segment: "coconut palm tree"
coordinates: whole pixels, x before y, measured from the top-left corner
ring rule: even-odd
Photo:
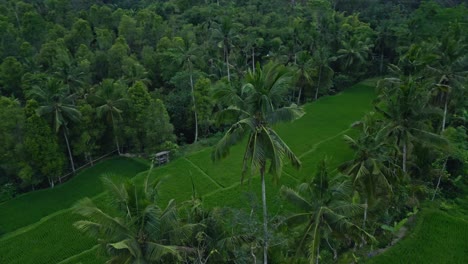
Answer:
[[[215,92],[215,97],[223,101],[232,101],[232,106],[220,112],[219,119],[236,120],[227,131],[224,136],[216,145],[212,153],[212,159],[216,161],[226,157],[229,153],[230,148],[243,138],[247,136],[247,143],[243,159],[242,180],[250,168],[250,175],[259,172],[261,177],[263,213],[264,245],[264,263],[267,263],[268,238],[265,175],[268,168],[268,173],[272,175],[274,182],[278,180],[281,174],[283,166],[283,158],[286,157],[294,167],[298,168],[301,164],[298,158],[271,126],[280,122],[292,121],[300,117],[304,114],[303,110],[294,104],[288,107],[284,107],[285,97],[291,84],[291,78],[285,67],[277,64],[270,63],[261,68],[258,64],[255,72],[249,71],[245,79],[246,84],[242,88],[240,96],[236,94],[234,89],[225,89]]]
[[[58,133],[61,129],[66,143],[73,174],[75,171],[73,157],[68,138],[68,128],[67,126],[69,122],[77,122],[81,119],[81,114],[74,104],[75,94],[71,94],[68,85],[63,84],[63,82],[53,78],[49,78],[43,86],[34,86],[28,93],[28,95],[38,101],[40,105],[37,110],[37,113],[41,116],[48,116],[50,119],[56,133]]]
[[[299,90],[296,103],[299,105],[301,100],[303,88],[306,86],[310,86],[312,83],[312,72],[313,62],[312,58],[309,53],[310,52],[305,51],[301,51],[295,54],[296,61],[294,67],[295,65],[295,76],[297,80],[296,82],[299,87]]]
[[[97,86],[96,93],[88,98],[96,105],[96,112],[99,118],[105,118],[112,126],[116,146],[119,156],[120,154],[120,148],[117,134],[117,130],[116,121],[122,119],[121,114],[126,106],[127,101],[123,95],[125,91],[125,87],[111,79],[106,79]]]
[[[327,88],[331,87],[331,83],[334,72],[330,66],[330,62],[336,61],[337,58],[333,56],[330,56],[328,49],[324,47],[319,47],[313,54],[313,65],[315,66],[317,73],[317,78],[315,95],[314,99],[317,101],[320,88],[323,86]]]
[[[386,138],[392,140],[394,144],[398,147],[402,156],[401,167],[405,174],[407,171],[407,166],[408,154],[412,147],[413,143],[417,141],[435,146],[441,148],[447,146],[447,141],[437,134],[430,132],[430,121],[429,116],[432,112],[428,104],[429,93],[422,89],[421,83],[417,81],[411,77],[406,80],[394,79],[388,79],[381,88],[381,90],[376,109],[383,117],[386,124],[382,127],[377,136],[380,138]]]
[[[195,130],[194,143],[198,141],[199,128],[198,123],[198,114],[196,104],[194,86],[194,81],[193,77],[194,73],[194,65],[198,62],[200,54],[200,50],[198,46],[190,41],[189,39],[184,39],[182,43],[184,44],[172,49],[170,55],[178,65],[185,69],[189,74],[189,81],[190,85],[194,116],[195,126]]]
[[[164,263],[182,261],[182,252],[189,252],[191,248],[180,246],[183,240],[190,235],[193,225],[182,225],[178,217],[176,204],[173,200],[169,201],[166,207],[162,208],[157,205],[157,183],[149,183],[148,178],[141,185],[128,181],[119,181],[108,176],[102,179],[110,197],[112,209],[99,208],[91,199],[86,198],[78,202],[74,207],[74,212],[86,218],[74,223],[75,227],[93,237],[97,238],[102,248],[112,258],[106,263]]]
[[[357,70],[363,65],[365,64],[373,46],[370,39],[361,40],[356,37],[352,37],[349,42],[342,41],[342,48],[337,51],[338,57],[342,62],[342,66],[343,70],[348,72],[352,69]]]
[[[339,168],[342,172],[351,177],[350,179],[353,186],[364,198],[364,214],[362,228],[365,228],[367,218],[368,208],[380,194],[385,193],[392,192],[392,184],[394,180],[394,174],[387,166],[393,162],[387,154],[391,148],[385,140],[377,137],[377,133],[381,125],[375,113],[372,112],[365,116],[363,120],[355,123],[352,126],[360,129],[360,136],[355,139],[347,135],[344,137],[347,142],[355,153],[354,158],[342,164]]]
[[[358,226],[352,222],[352,217],[362,210],[362,205],[352,203],[352,183],[346,179],[343,175],[338,175],[334,177],[330,177],[327,171],[326,163],[323,159],[318,166],[318,173],[308,181],[301,184],[295,189],[284,186],[280,189],[282,197],[300,210],[294,213],[287,218],[287,222],[300,228],[301,237],[298,246],[298,254],[304,251],[304,248],[307,244],[310,263],[319,263],[320,244],[324,241],[333,252],[335,260],[337,257],[337,251],[332,245],[332,239],[356,239],[360,234],[372,239],[373,237]]]
[[[212,37],[218,41],[218,47],[223,49],[223,60],[226,66],[228,82],[232,81],[231,80],[230,67],[229,59],[233,44],[234,39],[237,39],[239,36],[236,29],[238,25],[231,20],[231,19],[227,17],[223,17],[219,23],[215,23],[213,29],[213,33]]]

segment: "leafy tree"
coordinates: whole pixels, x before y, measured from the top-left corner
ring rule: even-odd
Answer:
[[[75,52],[77,48],[81,45],[85,45],[85,46],[89,47],[94,38],[93,33],[89,24],[88,21],[81,19],[77,19],[75,23],[73,25],[70,32],[65,36],[65,41],[67,44],[68,49],[72,51],[73,52]]]
[[[81,114],[81,118],[80,123],[78,127],[72,130],[75,140],[71,142],[76,156],[83,154],[86,161],[93,165],[93,156],[95,156],[102,147],[99,143],[105,131],[105,125],[97,118],[96,113],[96,109],[91,105],[87,103],[80,102],[77,108]]]
[[[26,185],[32,185],[36,184],[34,174],[40,173],[42,177],[47,177],[50,186],[54,188],[55,182],[62,175],[65,160],[57,142],[57,137],[51,130],[46,121],[37,115],[36,112],[40,107],[37,102],[33,100],[29,100],[26,106],[25,111],[26,118],[24,130],[24,145],[28,147],[25,150],[25,166],[19,174]]]
[[[13,180],[13,176],[16,171],[18,171],[19,163],[18,157],[20,157],[23,151],[22,146],[22,141],[25,119],[23,110],[20,106],[20,101],[5,97],[0,96],[0,121],[0,138],[2,139],[2,143],[0,146],[0,169],[4,172],[6,177],[2,180],[0,175],[0,183],[2,184],[8,180]]]
[[[322,241],[326,242],[329,248],[333,251],[335,260],[337,257],[337,249],[332,246],[334,239],[340,239],[353,240],[360,234],[364,235],[368,238],[374,238],[362,229],[352,221],[353,216],[362,210],[362,206],[357,204],[352,203],[352,184],[340,175],[330,177],[326,167],[326,163],[323,159],[318,166],[317,175],[307,182],[300,184],[295,190],[284,186],[281,189],[281,196],[300,210],[294,213],[287,218],[288,222],[295,225],[299,225],[302,231],[300,231],[301,237],[300,241],[298,245],[297,253],[303,252],[305,246],[308,246],[309,263],[318,263],[320,258],[320,248]]]
[[[144,141],[145,149],[146,153],[152,153],[174,147],[175,136],[173,135],[174,128],[170,121],[166,108],[162,100],[158,99],[151,99],[149,106],[147,110],[147,117],[144,123],[145,135]]]
[[[19,62],[13,57],[8,57],[3,60],[0,66],[0,91],[2,95],[7,96],[13,96],[16,98],[24,99],[21,83],[21,78],[24,72],[23,65]]]
[[[114,135],[114,139],[116,146],[117,151],[120,156],[121,150],[119,143],[118,136],[117,122],[122,119],[121,114],[125,109],[127,104],[127,100],[124,96],[125,88],[122,84],[111,79],[105,79],[100,85],[96,87],[96,91],[95,95],[90,96],[90,101],[96,105],[96,113],[99,118],[103,118],[112,126],[112,130]]]
[[[73,157],[68,138],[68,122],[77,122],[80,120],[81,114],[77,109],[74,103],[74,99],[75,95],[69,93],[69,87],[58,80],[50,77],[42,86],[34,86],[28,93],[29,97],[36,99],[40,105],[37,109],[37,113],[41,116],[47,116],[50,120],[55,133],[58,133],[61,128],[65,141],[73,173],[75,172],[75,167]]]
[[[209,132],[209,130],[213,123],[213,118],[214,102],[211,96],[211,81],[207,78],[198,78],[194,88],[195,92],[195,101],[197,105],[197,108],[201,133],[207,136]]]
[[[250,70],[245,80],[246,84],[242,87],[242,97],[237,96],[229,90],[218,90],[215,96],[221,100],[231,100],[232,106],[220,113],[220,119],[236,117],[234,122],[214,148],[212,155],[213,160],[219,160],[229,155],[229,149],[247,135],[247,144],[243,159],[242,176],[250,169],[251,174],[260,172],[262,188],[263,222],[264,240],[263,251],[264,263],[267,263],[268,239],[265,173],[269,162],[268,172],[273,176],[274,181],[278,180],[282,171],[284,156],[288,159],[294,167],[298,168],[301,164],[299,160],[271,126],[280,122],[292,121],[302,116],[304,112],[294,104],[288,107],[284,107],[284,97],[291,85],[291,78],[286,68],[280,65],[270,63],[261,68],[258,65],[255,74]]]

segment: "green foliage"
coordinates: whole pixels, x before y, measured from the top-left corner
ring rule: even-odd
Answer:
[[[34,113],[38,106],[36,101],[28,101],[25,125],[24,145],[28,146],[25,150],[26,162],[33,169],[33,173],[40,173],[43,177],[47,177],[50,186],[53,187],[58,178],[62,174],[65,160],[63,155],[60,151],[56,136],[52,132],[45,120]],[[25,185],[33,184],[35,182],[24,182]]]
[[[440,263],[463,263],[467,261],[467,256],[464,249],[468,246],[465,238],[468,234],[468,223],[464,220],[450,216],[442,212],[434,211],[423,211],[418,216],[417,224],[412,234],[382,254],[367,261],[364,263],[404,263],[408,262],[415,263],[435,262]]]
[[[63,260],[93,247],[95,243],[77,232],[71,225],[77,216],[70,216],[68,211],[64,215],[61,210],[68,208],[76,201],[84,197],[94,197],[103,191],[98,175],[108,172],[123,175],[133,175],[146,167],[138,162],[122,158],[118,158],[103,162],[78,174],[68,182],[55,188],[26,194],[0,205],[0,209],[3,213],[0,222],[0,229],[6,233],[36,223],[21,235],[0,240],[0,248],[5,248],[9,253],[0,250],[0,255],[21,262],[29,261],[37,263],[48,263],[47,259]],[[373,93],[370,87],[358,85],[338,96],[322,98],[316,103],[305,106],[307,112],[323,112],[323,115],[307,115],[291,124],[278,124],[276,128],[279,134],[289,142],[291,149],[301,154],[304,165],[298,177],[313,174],[320,156],[335,156],[331,166],[335,166],[351,157],[352,153],[347,150],[346,145],[339,136],[353,121],[358,119],[365,111],[370,109],[370,103]],[[210,162],[210,148],[191,154],[185,159],[178,159],[164,166],[152,170],[151,180],[160,180],[159,194],[160,206],[165,206],[169,200],[175,199],[178,204],[191,198],[192,192],[192,178],[206,208],[218,207],[220,204],[241,209],[247,207],[247,202],[239,198],[249,189],[254,190],[258,198],[260,191],[260,182],[255,174],[250,185],[239,185],[239,175],[241,174],[243,150],[241,146],[236,146],[231,149],[231,156],[219,164]],[[270,214],[282,211],[282,203],[277,195],[280,185],[266,181],[267,196]],[[66,263],[102,263],[103,253],[95,257],[97,250],[92,250],[71,259]],[[292,187],[298,185],[298,180],[289,174],[296,171],[286,164],[281,180],[282,184]],[[34,247],[44,252],[38,257],[36,250],[27,255],[23,250],[28,242],[35,243]],[[338,108],[329,112],[329,106],[336,103],[348,106],[347,110]],[[62,246],[50,250],[50,254],[42,250],[52,243]],[[42,222],[38,222],[41,218],[59,211],[56,216]],[[99,198],[94,200],[100,207],[109,204]],[[144,181],[146,173],[136,177],[135,181]],[[338,135],[327,142],[330,134]],[[359,107],[353,107],[355,102],[359,102]],[[315,133],[317,137],[310,137],[310,133]],[[62,240],[64,236],[72,239]],[[41,248],[36,247],[40,241]],[[37,236],[43,239],[32,239]],[[3,247],[4,243],[11,246]],[[330,118],[336,122],[330,123]],[[259,228],[254,223],[252,227]],[[323,134],[316,132],[322,130]]]

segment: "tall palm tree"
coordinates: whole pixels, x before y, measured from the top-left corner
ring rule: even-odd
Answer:
[[[449,106],[451,101],[464,101],[467,93],[465,84],[468,79],[468,54],[468,44],[466,44],[466,37],[461,34],[460,24],[456,24],[449,28],[449,29],[445,36],[438,42],[434,51],[435,53],[435,58],[432,64],[428,66],[428,70],[427,74],[428,78],[432,78],[434,81],[435,94],[443,109],[443,114],[441,126],[441,133],[445,130]]]
[[[194,64],[196,64],[200,56],[199,47],[188,39],[184,39],[183,45],[177,47],[173,49],[170,55],[179,66],[182,66],[189,74],[189,81],[190,85],[193,108],[194,113],[195,129],[194,143],[198,141],[199,128],[198,123],[198,114],[196,105],[193,74],[194,76]]]
[[[317,100],[319,92],[321,86],[325,86],[327,88],[331,87],[331,82],[334,72],[329,63],[335,61],[337,58],[329,54],[328,50],[324,47],[319,47],[313,54],[313,64],[316,68],[317,72],[317,79],[315,95],[315,100]]]
[[[220,22],[215,24],[213,28],[213,37],[220,42],[218,42],[218,47],[223,49],[223,61],[225,62],[227,73],[228,82],[232,81],[231,80],[230,67],[229,58],[233,44],[234,39],[238,38],[236,27],[237,25],[229,18],[226,15]]]
[[[407,171],[407,164],[408,154],[414,142],[418,141],[438,147],[442,148],[447,145],[447,141],[439,135],[430,132],[430,120],[428,117],[432,112],[428,104],[429,93],[422,89],[421,83],[410,77],[406,80],[394,79],[387,79],[381,87],[381,91],[378,99],[379,103],[376,107],[377,111],[382,114],[385,121],[385,124],[379,132],[377,136],[381,138],[387,138],[393,140],[393,143],[399,148],[402,156],[401,167],[405,174]]]
[[[352,217],[357,213],[362,211],[362,205],[351,203],[353,194],[351,182],[346,180],[343,175],[338,175],[334,177],[329,176],[326,168],[326,164],[323,160],[319,163],[317,175],[307,182],[302,183],[295,190],[283,185],[281,189],[281,196],[300,210],[287,218],[287,222],[300,227],[302,231],[297,253],[304,251],[304,246],[308,246],[309,259],[311,264],[319,262],[320,246],[322,241],[325,241],[334,254],[334,258],[337,258],[337,252],[330,241],[332,238],[345,239],[353,239],[357,238],[359,234],[372,238],[368,233],[352,222]]]
[[[356,37],[352,37],[349,42],[342,42],[342,48],[337,51],[338,55],[337,59],[338,58],[342,60],[343,70],[348,71],[351,69],[357,69],[366,63],[369,55],[373,46],[370,39],[361,40]]]
[[[345,134],[345,139],[355,153],[354,158],[342,164],[339,168],[342,172],[351,177],[351,182],[354,187],[364,198],[364,214],[362,227],[365,228],[367,217],[368,207],[373,204],[374,200],[382,194],[392,191],[392,185],[394,173],[389,169],[388,165],[392,163],[391,159],[387,154],[390,147],[388,143],[383,139],[376,137],[381,125],[375,114],[372,112],[361,121],[354,123],[352,127],[359,128],[361,133],[359,137],[355,139]]]
[[[68,138],[68,128],[67,126],[69,122],[77,122],[81,119],[81,114],[74,104],[75,94],[71,94],[68,85],[63,84],[63,82],[53,78],[49,78],[43,86],[34,86],[28,93],[28,95],[38,101],[40,105],[36,112],[41,116],[48,115],[56,133],[58,133],[61,129],[66,143],[70,161],[73,173],[75,173],[75,169],[72,152],[70,146]]]
[[[273,180],[277,181],[281,174],[283,166],[283,158],[286,157],[294,167],[298,168],[301,164],[298,158],[271,126],[280,122],[292,121],[300,117],[304,114],[303,110],[294,104],[288,107],[284,107],[285,97],[291,84],[291,79],[285,67],[277,64],[270,63],[261,68],[257,65],[256,73],[249,71],[245,79],[246,84],[242,88],[241,96],[235,94],[234,90],[226,89],[215,92],[215,97],[223,101],[229,100],[233,103],[228,109],[221,111],[219,116],[221,120],[225,118],[236,120],[215,147],[212,153],[212,158],[215,162],[227,156],[231,147],[247,136],[247,143],[243,158],[242,181],[249,168],[251,175],[260,171],[262,191],[263,219],[264,243],[263,247],[264,263],[267,263],[268,238],[267,234],[267,213],[265,175],[269,162],[268,172],[273,176]]]
[[[157,205],[157,183],[149,183],[148,179],[142,184],[138,184],[128,181],[118,181],[107,176],[102,179],[111,199],[112,209],[99,208],[91,199],[86,198],[78,202],[74,207],[74,212],[86,218],[74,223],[75,227],[93,237],[97,238],[101,246],[111,258],[107,263],[162,263],[182,261],[182,252],[191,251],[186,247],[176,245],[182,245],[182,241],[190,235],[193,225],[182,225],[178,217],[176,204],[172,199],[163,209]]]
[[[123,95],[125,91],[125,87],[111,79],[106,79],[97,86],[97,90],[95,94],[89,97],[89,100],[93,102],[96,106],[96,112],[99,118],[105,118],[112,126],[116,147],[119,155],[121,154],[120,149],[117,133],[116,119],[121,120],[122,119],[121,114],[126,106],[127,101]]]
[[[299,87],[299,91],[296,104],[297,103],[299,105],[301,100],[303,88],[312,84],[312,74],[313,61],[308,51],[301,51],[295,54],[296,61],[295,59],[295,62],[296,69],[295,72],[295,76],[297,80],[297,84]]]

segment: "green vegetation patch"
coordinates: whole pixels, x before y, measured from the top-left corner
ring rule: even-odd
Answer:
[[[460,218],[454,217],[440,211],[424,211],[419,216],[418,222],[414,230],[410,235],[382,254],[366,262],[370,264],[374,264],[416,263],[436,263],[440,264],[447,263],[468,263],[468,256],[467,252],[468,246],[468,222]]]
[[[282,137],[301,158],[304,167],[298,172],[287,165],[278,183],[274,184],[267,174],[267,196],[270,215],[273,216],[284,209],[278,190],[283,185],[295,187],[302,178],[309,178],[313,176],[318,162],[325,156],[330,157],[333,166],[351,157],[352,153],[343,140],[343,135],[355,133],[348,128],[354,122],[360,119],[365,112],[369,110],[373,94],[372,88],[364,85],[357,85],[336,96],[322,98],[317,102],[305,106],[307,113],[303,118],[291,124],[278,125],[277,129]],[[222,207],[227,206],[236,208],[249,207],[251,202],[256,202],[260,207],[260,181],[258,176],[251,177],[250,185],[247,174],[243,185],[240,184],[243,152],[245,145],[239,144],[231,149],[231,154],[223,161],[214,164],[211,160],[211,147],[184,158],[177,159],[166,165],[154,168],[150,176],[160,181],[160,194],[161,204],[166,204],[170,199],[174,199],[179,203],[189,199],[192,193],[192,179],[198,194],[202,196],[206,207]],[[67,263],[101,263],[102,259],[96,256],[95,242],[76,230],[72,225],[78,216],[72,215],[71,211],[64,211],[39,223],[23,233],[19,230],[17,234],[0,242],[0,263],[55,263],[63,261]],[[98,164],[92,168],[85,170],[68,182],[53,189],[44,190],[27,194],[7,203],[0,205],[0,209],[12,211],[7,218],[0,219],[1,226],[4,230],[11,231],[21,227],[35,223],[42,218],[60,210],[69,208],[78,200],[86,196],[92,197],[102,193],[103,187],[99,179],[102,174],[109,173],[130,177],[138,174],[134,180],[140,181],[146,178],[147,173],[142,171],[149,167],[138,161],[121,158],[114,158]],[[105,206],[105,197],[97,197],[96,203]],[[248,196],[251,191],[255,194],[253,198]],[[33,249],[25,252],[24,248]]]
[[[0,242],[0,263],[16,264],[37,263],[57,263],[67,258],[90,248],[96,244],[96,241],[84,235],[72,226],[75,221],[80,220],[80,216],[72,214],[70,210],[49,219],[37,227],[33,229],[9,239]]]
[[[192,194],[192,179],[198,193],[202,195],[217,189],[220,188],[211,178],[211,177],[203,173],[196,167],[191,164],[188,160],[181,158],[165,166],[154,169],[151,174],[151,180],[157,179],[160,183],[159,192],[161,204],[166,204],[170,199],[174,199],[179,203],[189,199]],[[146,173],[139,175],[138,180],[142,180],[146,177]]]
[[[84,170],[67,182],[52,189],[46,189],[25,194],[5,203],[0,204],[0,212],[2,212],[0,219],[0,235],[34,223],[38,221],[42,218],[57,211],[71,207],[77,200],[86,197],[93,197],[104,191],[100,179],[101,175],[108,173],[112,173],[127,177],[133,177],[135,174],[148,168],[148,166],[141,162],[136,160],[124,158],[113,158],[99,163],[92,167]]]

